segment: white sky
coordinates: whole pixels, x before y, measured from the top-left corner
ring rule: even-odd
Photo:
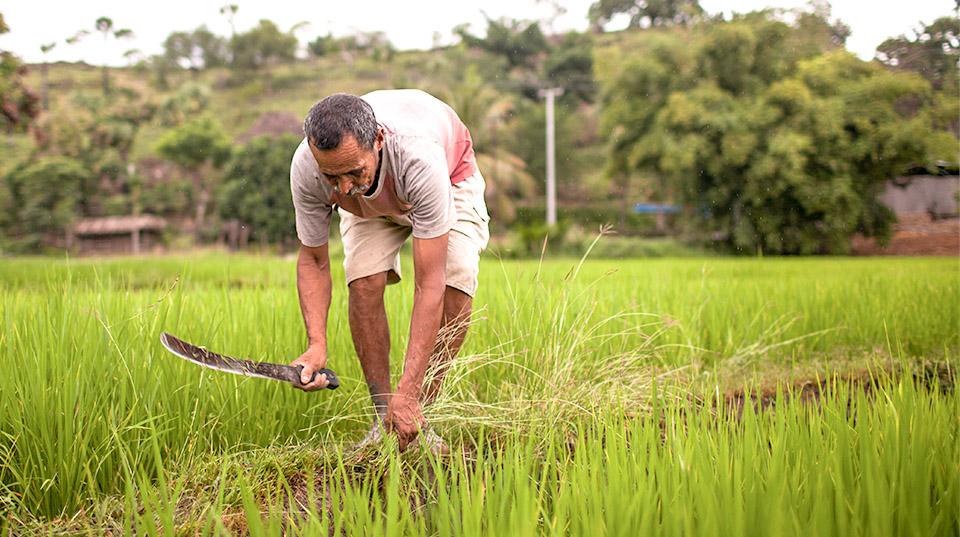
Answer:
[[[482,32],[485,27],[482,11],[494,18],[505,16],[521,19],[550,18],[555,12],[554,3],[562,4],[567,12],[554,19],[554,30],[586,29],[586,12],[593,0],[485,0],[475,5],[448,0],[350,1],[331,2],[292,0],[167,0],[160,2],[145,2],[134,0],[0,0],[0,10],[12,32],[0,36],[0,49],[12,51],[29,63],[44,61],[41,44],[57,42],[56,48],[46,56],[49,61],[85,61],[96,64],[124,65],[123,53],[135,47],[147,55],[161,53],[163,40],[172,31],[193,29],[203,23],[216,34],[229,35],[230,28],[226,18],[219,13],[219,8],[229,2],[240,5],[234,24],[240,32],[255,25],[259,19],[270,18],[284,31],[301,21],[308,21],[311,25],[297,34],[302,43],[322,34],[346,35],[355,31],[384,31],[398,49],[430,48],[438,31],[443,44],[453,41],[451,29],[462,22],[470,23],[474,32]],[[850,25],[852,32],[847,47],[863,59],[871,59],[878,44],[888,37],[909,33],[922,22],[953,14],[954,0],[833,0],[833,15]],[[113,18],[116,27],[132,29],[136,38],[105,47],[99,34],[92,34],[78,44],[66,45],[63,40],[82,28],[92,30],[95,19],[102,15]],[[766,7],[792,8],[805,6],[807,0],[700,0],[706,12],[745,12]]]

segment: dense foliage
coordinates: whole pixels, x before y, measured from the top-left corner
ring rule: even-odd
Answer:
[[[614,18],[620,16],[628,18],[628,28],[654,27],[689,24],[698,17],[703,15],[704,11],[698,0],[598,0],[589,7],[588,16],[591,23],[596,29],[601,29]]]
[[[878,59],[887,66],[896,70],[916,71],[929,81],[937,89],[952,89],[955,98],[958,81],[958,59],[960,59],[960,20],[956,17],[942,17],[918,31],[911,37],[901,36],[888,39],[877,47]]]
[[[472,35],[464,28],[458,28],[457,32],[467,46],[479,48],[495,55],[501,56],[507,60],[510,67],[528,67],[532,66],[538,55],[547,51],[549,46],[538,22],[532,21],[521,21],[513,19],[492,20],[488,18],[486,35],[482,38]]]
[[[283,32],[271,20],[261,20],[257,26],[249,31],[235,36],[232,41],[231,45],[233,65],[242,69],[261,69],[273,63],[293,59],[297,44],[296,36]]]
[[[49,245],[65,246],[67,238],[64,231],[81,213],[83,193],[91,190],[92,173],[77,160],[55,156],[42,158],[14,169],[0,186],[0,223],[6,230],[7,241],[0,239],[0,246],[17,251],[34,251]]]
[[[291,157],[301,139],[289,134],[278,138],[260,137],[236,151],[225,171],[222,187],[219,192],[218,204],[221,218],[225,220],[236,219],[251,228],[251,238],[259,242],[280,243],[289,242],[295,238],[294,215],[289,183]]]
[[[23,83],[25,69],[20,60],[10,52],[0,50],[0,131],[5,132],[23,131],[34,117],[39,113],[39,97]],[[8,33],[9,29],[4,21],[2,14],[0,14],[0,34]]]
[[[704,239],[715,241],[735,251],[804,254],[846,252],[853,232],[884,236],[893,216],[876,198],[885,181],[909,168],[929,163],[938,156],[951,159],[956,139],[937,128],[925,106],[934,100],[930,85],[919,77],[886,71],[878,65],[864,62],[825,41],[818,50],[810,50],[809,33],[759,13],[728,22],[716,23],[696,32],[658,32],[639,43],[640,51],[613,56],[607,61],[600,79],[604,86],[604,131],[609,137],[608,174],[621,181],[634,173],[651,173],[659,177],[658,196],[685,204],[687,228]],[[920,104],[914,111],[900,108],[905,101]],[[808,47],[793,45],[806,40]]]
[[[420,87],[448,102],[471,129],[497,232],[521,241],[544,231],[520,213],[540,214],[546,169],[544,88],[562,88],[555,110],[559,214],[575,237],[602,220],[623,234],[638,233],[631,210],[638,201],[683,205],[684,212],[665,230],[699,243],[743,253],[844,253],[853,232],[884,237],[892,215],[874,200],[885,180],[939,160],[954,164],[960,124],[956,60],[959,48],[956,19],[944,18],[880,45],[875,62],[862,62],[843,50],[850,27],[831,17],[829,3],[817,0],[801,10],[772,10],[725,18],[705,13],[696,0],[602,0],[592,6],[595,33],[551,34],[549,22],[490,17],[482,34],[455,27],[460,43],[427,51],[396,52],[383,32],[328,33],[302,40],[303,23],[284,30],[267,19],[248,29],[220,37],[204,27],[169,34],[162,53],[126,69],[100,69],[102,76],[82,65],[42,64],[39,82],[50,109],[33,122],[38,101],[24,80],[34,80],[11,55],[3,55],[0,89],[10,157],[0,162],[0,174],[53,156],[72,160],[92,176],[81,193],[78,217],[150,213],[166,215],[174,229],[204,242],[222,235],[221,218],[239,210],[254,238],[282,242],[290,217],[274,205],[258,212],[234,176],[229,196],[218,192],[225,169],[247,170],[254,162],[238,163],[251,139],[296,133],[307,106],[334,90],[361,94],[377,88]],[[98,31],[108,46],[117,46],[132,31],[115,28],[110,17],[100,17],[95,24],[66,39],[70,43]],[[273,171],[278,154],[259,142],[248,150],[269,160],[257,164]],[[239,8],[229,4],[220,11],[232,24]],[[22,234],[22,229],[0,222],[4,234]],[[13,203],[9,187],[0,191],[0,203]],[[601,32],[628,20],[626,32]],[[299,59],[296,48],[305,43],[309,56]],[[271,175],[246,176],[245,181],[267,181]]]
[[[226,40],[210,31],[203,25],[190,32],[172,32],[163,43],[165,58],[176,63],[181,66],[186,66],[194,70],[224,66],[228,62],[229,53]]]
[[[220,171],[230,157],[230,142],[219,123],[211,117],[204,115],[168,131],[157,141],[156,151],[165,158],[177,164],[182,171],[191,179],[195,197],[195,207],[193,225],[196,236],[201,239],[206,231],[205,224],[216,186],[219,181]]]
[[[140,178],[132,174],[131,151],[140,127],[152,116],[153,107],[129,89],[122,88],[113,92],[110,100],[97,93],[73,95],[68,106],[39,118],[32,127],[35,144],[32,157],[14,165],[0,183],[0,209],[6,213],[0,220],[0,229],[3,233],[0,248],[16,251],[39,251],[53,246],[64,247],[70,224],[80,217],[129,214],[136,204]]]

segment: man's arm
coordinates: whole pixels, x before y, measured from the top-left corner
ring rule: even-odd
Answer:
[[[297,262],[297,287],[301,311],[304,321],[309,348],[291,365],[304,365],[300,381],[305,384],[301,389],[311,391],[326,388],[328,383],[325,375],[320,375],[311,383],[307,383],[315,371],[326,366],[327,358],[327,345],[326,330],[332,285],[327,243],[317,247],[309,247],[301,245]]]
[[[415,280],[415,290],[409,338],[402,376],[398,384],[396,392],[389,402],[386,422],[389,428],[398,434],[401,449],[415,437],[423,421],[419,401],[422,390],[424,378],[442,321],[448,234],[444,233],[440,237],[413,240],[413,249]]]

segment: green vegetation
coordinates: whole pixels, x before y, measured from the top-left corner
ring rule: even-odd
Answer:
[[[696,0],[597,0],[588,12],[593,32],[549,36],[540,22],[489,18],[483,37],[458,26],[459,44],[429,51],[397,51],[380,31],[306,39],[309,58],[295,57],[303,25],[284,30],[268,19],[247,31],[219,37],[203,27],[169,34],[163,55],[145,59],[129,50],[129,68],[58,64],[27,70],[17,58],[0,50],[0,254],[62,250],[68,229],[79,217],[160,214],[202,246],[229,230],[238,242],[294,246],[288,175],[299,119],[318,98],[331,93],[417,86],[451,103],[473,134],[496,235],[484,260],[471,331],[436,403],[424,410],[431,427],[449,441],[455,455],[440,459],[418,447],[400,455],[390,438],[378,449],[354,451],[373,416],[350,336],[339,242],[332,243],[335,288],[329,323],[330,363],[344,384],[338,391],[307,394],[277,383],[204,371],[165,352],[157,340],[163,330],[229,355],[289,363],[305,345],[292,259],[198,250],[187,256],[83,260],[28,256],[0,262],[0,534],[273,535],[960,535],[960,396],[954,386],[960,339],[960,271],[955,259],[769,258],[765,254],[845,253],[852,232],[884,237],[892,216],[874,198],[884,180],[939,159],[955,160],[958,119],[957,20],[945,18],[879,46],[877,62],[861,62],[842,48],[850,30],[819,0],[804,10],[755,12],[728,20],[705,13]],[[540,204],[545,118],[539,88],[564,87],[557,104],[560,224],[547,229]],[[413,297],[409,280],[386,291],[394,376],[399,377]],[[668,220],[629,212],[639,200],[682,205],[670,237],[658,237]],[[109,46],[132,33],[102,16],[93,25]],[[748,259],[702,257],[704,246],[754,256]],[[628,31],[602,33],[609,21],[625,17]],[[232,26],[237,4],[220,8]]]
[[[599,0],[590,6],[588,16],[591,23],[595,28],[601,28],[617,15],[624,15],[629,16],[629,28],[640,28],[646,25],[653,27],[658,27],[690,24],[704,15],[704,11],[697,0],[657,0],[653,1],[639,0]]]
[[[556,111],[560,216],[577,236],[595,224],[578,219],[586,207],[606,206],[602,224],[613,224],[621,234],[671,235],[678,241],[738,254],[845,254],[854,233],[885,238],[893,216],[875,200],[885,181],[911,170],[956,161],[958,56],[956,20],[940,18],[910,37],[893,37],[878,48],[878,61],[864,62],[843,50],[850,28],[831,16],[828,2],[815,2],[801,10],[767,10],[726,18],[705,13],[696,0],[601,0],[589,9],[593,32],[550,35],[541,21],[490,18],[482,36],[457,26],[458,44],[428,51],[398,51],[378,32],[308,37],[302,23],[285,30],[265,19],[249,30],[221,37],[202,27],[168,35],[163,56],[135,59],[128,68],[97,69],[83,65],[44,64],[24,75],[16,58],[6,54],[0,77],[0,96],[20,119],[3,123],[9,135],[0,171],[4,184],[22,167],[51,156],[75,160],[96,178],[78,193],[75,212],[41,233],[4,225],[4,251],[41,251],[58,246],[73,219],[160,211],[172,223],[173,235],[191,232],[200,244],[212,241],[237,224],[218,203],[237,194],[223,192],[222,170],[231,166],[268,183],[287,183],[277,166],[236,162],[256,137],[296,133],[300,118],[319,97],[338,91],[361,93],[382,88],[415,87],[430,91],[453,106],[471,130],[498,233],[523,244],[532,228],[519,213],[542,206],[545,112],[538,89],[563,87]],[[279,203],[261,211],[245,211],[241,224],[255,236],[283,245],[289,217]],[[650,201],[682,206],[684,210],[672,225],[643,228],[631,225],[633,203]],[[103,16],[95,26],[109,44],[131,33]],[[29,86],[40,87],[50,111],[31,121],[39,105]],[[626,31],[603,33],[609,20],[627,17],[631,23]],[[219,138],[216,144],[157,144],[158,140],[189,142],[196,135]],[[181,154],[191,148],[209,152],[201,159]],[[232,21],[239,7],[228,4],[221,12]],[[307,43],[308,58],[296,57],[297,43]],[[176,200],[170,190],[187,190]]]
[[[220,171],[230,156],[230,141],[216,120],[208,116],[200,116],[166,132],[157,142],[156,149],[158,153],[177,165],[191,180],[193,188],[192,192],[196,197],[194,220],[198,237],[205,229],[206,217]]]
[[[878,63],[863,62],[841,48],[842,43],[826,18],[789,25],[758,12],[694,31],[649,32],[637,35],[636,48],[611,47],[598,56],[604,59],[598,69],[604,101],[603,130],[609,141],[608,175],[625,181],[631,171],[652,173],[658,180],[650,184],[655,196],[679,203],[685,208],[683,222],[693,236],[735,252],[787,254],[847,253],[854,232],[886,238],[895,215],[877,199],[888,180],[909,169],[956,159],[957,137],[941,127],[947,111],[935,105],[939,94],[926,80],[914,74],[891,72]]]
[[[226,221],[232,218],[251,226],[253,230],[253,239],[278,244],[295,242],[294,210],[289,185],[273,179],[289,173],[291,149],[297,147],[301,139],[292,135],[286,135],[274,139],[263,137],[259,138],[237,151],[225,173],[224,184],[220,191],[221,198],[218,203],[221,218]]]
[[[344,507],[314,512],[303,534],[332,523],[352,534],[620,534],[636,532],[785,534],[948,535],[956,532],[960,473],[956,472],[959,395],[916,382],[908,373],[936,361],[954,367],[958,341],[960,277],[954,260],[930,259],[672,259],[641,261],[484,261],[475,324],[439,401],[426,416],[467,457],[437,462],[425,454],[350,453],[368,423],[367,395],[346,327],[346,292],[338,284],[331,311],[331,364],[345,384],[337,393],[305,394],[275,383],[208,372],[170,356],[156,341],[164,329],[227,354],[285,362],[298,355],[304,341],[291,260],[212,253],[203,256],[56,262],[27,258],[0,263],[0,361],[7,372],[0,380],[0,522],[12,531],[225,532],[248,528],[256,534],[275,534],[285,517],[297,514],[294,499]],[[878,385],[867,392],[842,384],[812,407],[781,400],[773,413],[733,418],[713,409],[713,399],[748,380],[770,385],[794,375],[824,374],[851,369],[873,369]],[[412,297],[410,282],[387,290],[394,349],[403,349]],[[335,281],[343,281],[339,263],[334,261]],[[421,481],[432,464],[435,481]]]
[[[47,157],[17,169],[7,177],[7,184],[0,187],[6,191],[1,208],[4,214],[2,222],[12,235],[20,238],[15,244],[15,248],[36,249],[46,242],[56,242],[60,231],[68,225],[78,211],[83,190],[89,187],[93,177],[88,170],[75,161],[62,157]],[[11,245],[2,245],[8,249]],[[0,245],[4,239],[0,237]]]
[[[35,93],[31,91],[24,82],[26,68],[16,56],[6,51],[0,50],[0,132],[6,133],[17,132],[24,132],[32,120],[39,112],[39,99]],[[0,34],[9,33],[9,28],[0,12]]]
[[[877,47],[878,59],[885,65],[895,70],[916,72],[929,81],[935,89],[947,89],[946,95],[950,94],[951,88],[955,95],[959,81],[957,76],[958,64],[949,60],[960,52],[960,21],[955,17],[941,17],[917,31],[910,37],[902,35],[888,39]]]

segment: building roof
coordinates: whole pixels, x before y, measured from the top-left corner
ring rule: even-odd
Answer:
[[[943,161],[936,161],[933,165],[923,166],[915,166],[907,170],[903,175],[908,176],[956,176],[960,175],[960,163]]]
[[[128,233],[138,230],[163,230],[166,226],[166,221],[162,218],[151,215],[141,215],[137,216],[130,215],[126,216],[119,216],[81,219],[74,224],[73,231],[77,235],[102,235]]]

